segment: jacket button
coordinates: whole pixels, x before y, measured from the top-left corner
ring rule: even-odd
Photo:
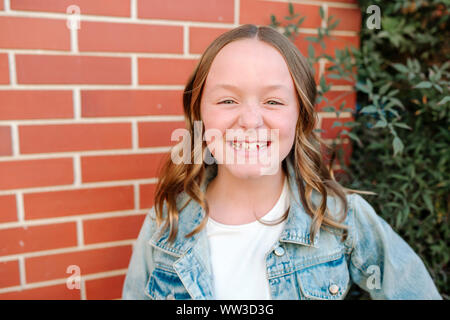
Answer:
[[[274,251],[275,255],[279,256],[280,257],[284,255],[285,253],[285,251],[283,247],[279,246],[277,247],[276,247]]]
[[[336,295],[339,291],[339,286],[335,285],[337,284],[333,284],[329,286],[329,291],[332,295]]]
[[[169,294],[166,296],[166,300],[175,300],[175,298],[173,294]]]

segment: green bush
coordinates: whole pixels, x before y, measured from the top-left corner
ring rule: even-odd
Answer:
[[[359,0],[359,4],[362,12],[361,47],[357,49],[336,50],[334,57],[315,53],[313,47],[309,45],[308,58],[311,64],[325,58],[330,64],[328,70],[334,73],[327,79],[322,77],[319,82],[319,99],[327,102],[326,110],[335,112],[350,111],[343,105],[338,106],[332,101],[327,101],[324,95],[330,88],[326,81],[332,79],[354,80],[357,93],[357,107],[353,122],[344,125],[352,130],[344,129],[333,144],[345,174],[338,178],[347,187],[375,192],[374,196],[365,196],[375,209],[415,251],[421,257],[434,280],[442,296],[448,300],[450,286],[448,264],[450,255],[448,247],[450,231],[449,224],[450,188],[450,99],[449,88],[450,62],[448,1],[406,1]],[[284,35],[294,39],[303,20],[293,23],[302,13],[294,13],[293,6],[289,4],[289,16],[285,17],[286,27],[272,15],[272,26],[284,29]],[[377,5],[381,11],[381,29],[370,29],[365,26],[371,15],[365,12],[370,5]],[[345,135],[354,141],[350,165],[346,166],[342,159],[341,138]],[[318,36],[306,39],[324,45],[323,40],[339,22],[328,16],[326,28],[318,28]],[[354,286],[348,298],[367,299],[367,295]],[[332,126],[344,126],[339,120]]]

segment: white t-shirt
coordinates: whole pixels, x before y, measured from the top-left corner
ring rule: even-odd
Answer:
[[[206,230],[211,250],[211,258],[214,282],[215,298],[221,300],[239,299],[246,300],[267,300],[271,299],[266,270],[265,256],[277,241],[284,227],[286,220],[281,223],[271,226],[264,225],[258,221],[240,225],[228,225],[217,222],[209,218],[206,226]],[[260,219],[265,222],[271,222],[280,219],[289,207],[289,196],[287,179],[285,179],[283,190],[275,206]]]

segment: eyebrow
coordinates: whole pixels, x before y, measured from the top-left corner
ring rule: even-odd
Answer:
[[[240,89],[239,87],[231,84],[217,84],[219,85],[215,85],[211,90],[212,91],[222,88],[231,90],[232,91],[239,91]],[[288,90],[288,88],[284,85],[278,84],[274,84],[272,85],[268,85],[263,87],[263,89],[270,90],[281,89]]]

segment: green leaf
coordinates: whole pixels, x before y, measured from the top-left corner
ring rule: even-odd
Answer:
[[[381,87],[379,91],[380,95],[384,95],[390,87],[391,85],[391,83],[389,82],[387,83]]]
[[[342,126],[342,122],[338,121],[334,121],[334,122],[331,127],[332,128],[337,127],[341,127]]]
[[[308,55],[310,58],[314,58],[315,56],[315,50],[311,43],[309,43],[308,46]]]
[[[292,3],[290,1],[288,5],[289,11],[289,12],[292,16],[294,13],[294,8]]]
[[[276,19],[275,15],[271,14],[271,17],[270,15],[272,25],[274,25],[276,27],[280,25],[280,24]]]
[[[386,120],[382,119],[378,121],[377,121],[375,125],[374,124],[373,128],[383,128],[387,126],[387,124]]]
[[[360,110],[360,113],[374,113],[378,111],[378,110],[375,106],[371,105],[365,107]]]
[[[396,70],[402,73],[406,73],[410,70],[404,65],[399,63],[396,63],[392,65]]]
[[[446,104],[444,103],[449,103],[450,101],[450,96],[447,96],[443,98],[438,104],[439,105]]]
[[[324,19],[325,14],[324,11],[323,7],[321,5],[319,8],[319,12],[321,19]]]
[[[306,37],[305,38],[306,41],[315,42],[315,43],[319,42],[319,39],[318,39],[314,37],[308,37],[310,36]]]
[[[433,87],[441,93],[443,93],[443,90],[441,86],[437,84],[433,84]]]
[[[329,24],[328,29],[332,30],[335,29],[340,22],[340,19],[338,19],[330,25]]]
[[[394,123],[394,127],[395,126],[406,129],[412,130],[413,129],[404,123],[402,123],[396,122],[398,123]]]
[[[343,76],[338,74],[328,74],[325,76],[329,79],[339,79],[339,80],[343,78]]]
[[[329,88],[326,83],[325,77],[322,75],[319,82],[320,86],[320,89],[321,87],[323,93],[327,92]]]
[[[394,97],[390,97],[389,100],[392,104],[392,106],[396,105],[403,109],[404,109],[404,106],[402,102],[398,99]]]
[[[357,82],[355,85],[356,89],[358,89],[358,90],[363,92],[367,94],[369,94],[371,91],[368,86],[367,86],[360,82]]]
[[[297,22],[297,26],[300,27],[300,26],[304,21],[306,17],[304,16],[300,18]]]
[[[432,83],[427,81],[423,81],[421,82],[412,88],[422,89],[420,88],[427,89],[432,87]]]
[[[396,156],[398,154],[402,153],[404,147],[403,143],[400,138],[396,137],[395,137],[393,141],[394,156]]]
[[[428,210],[432,213],[434,212],[434,209],[430,195],[428,193],[424,193],[423,192],[422,197],[426,206]]]
[[[357,135],[351,132],[347,132],[347,134],[350,138],[358,143],[359,147],[363,147],[363,145],[361,141],[360,140]]]

